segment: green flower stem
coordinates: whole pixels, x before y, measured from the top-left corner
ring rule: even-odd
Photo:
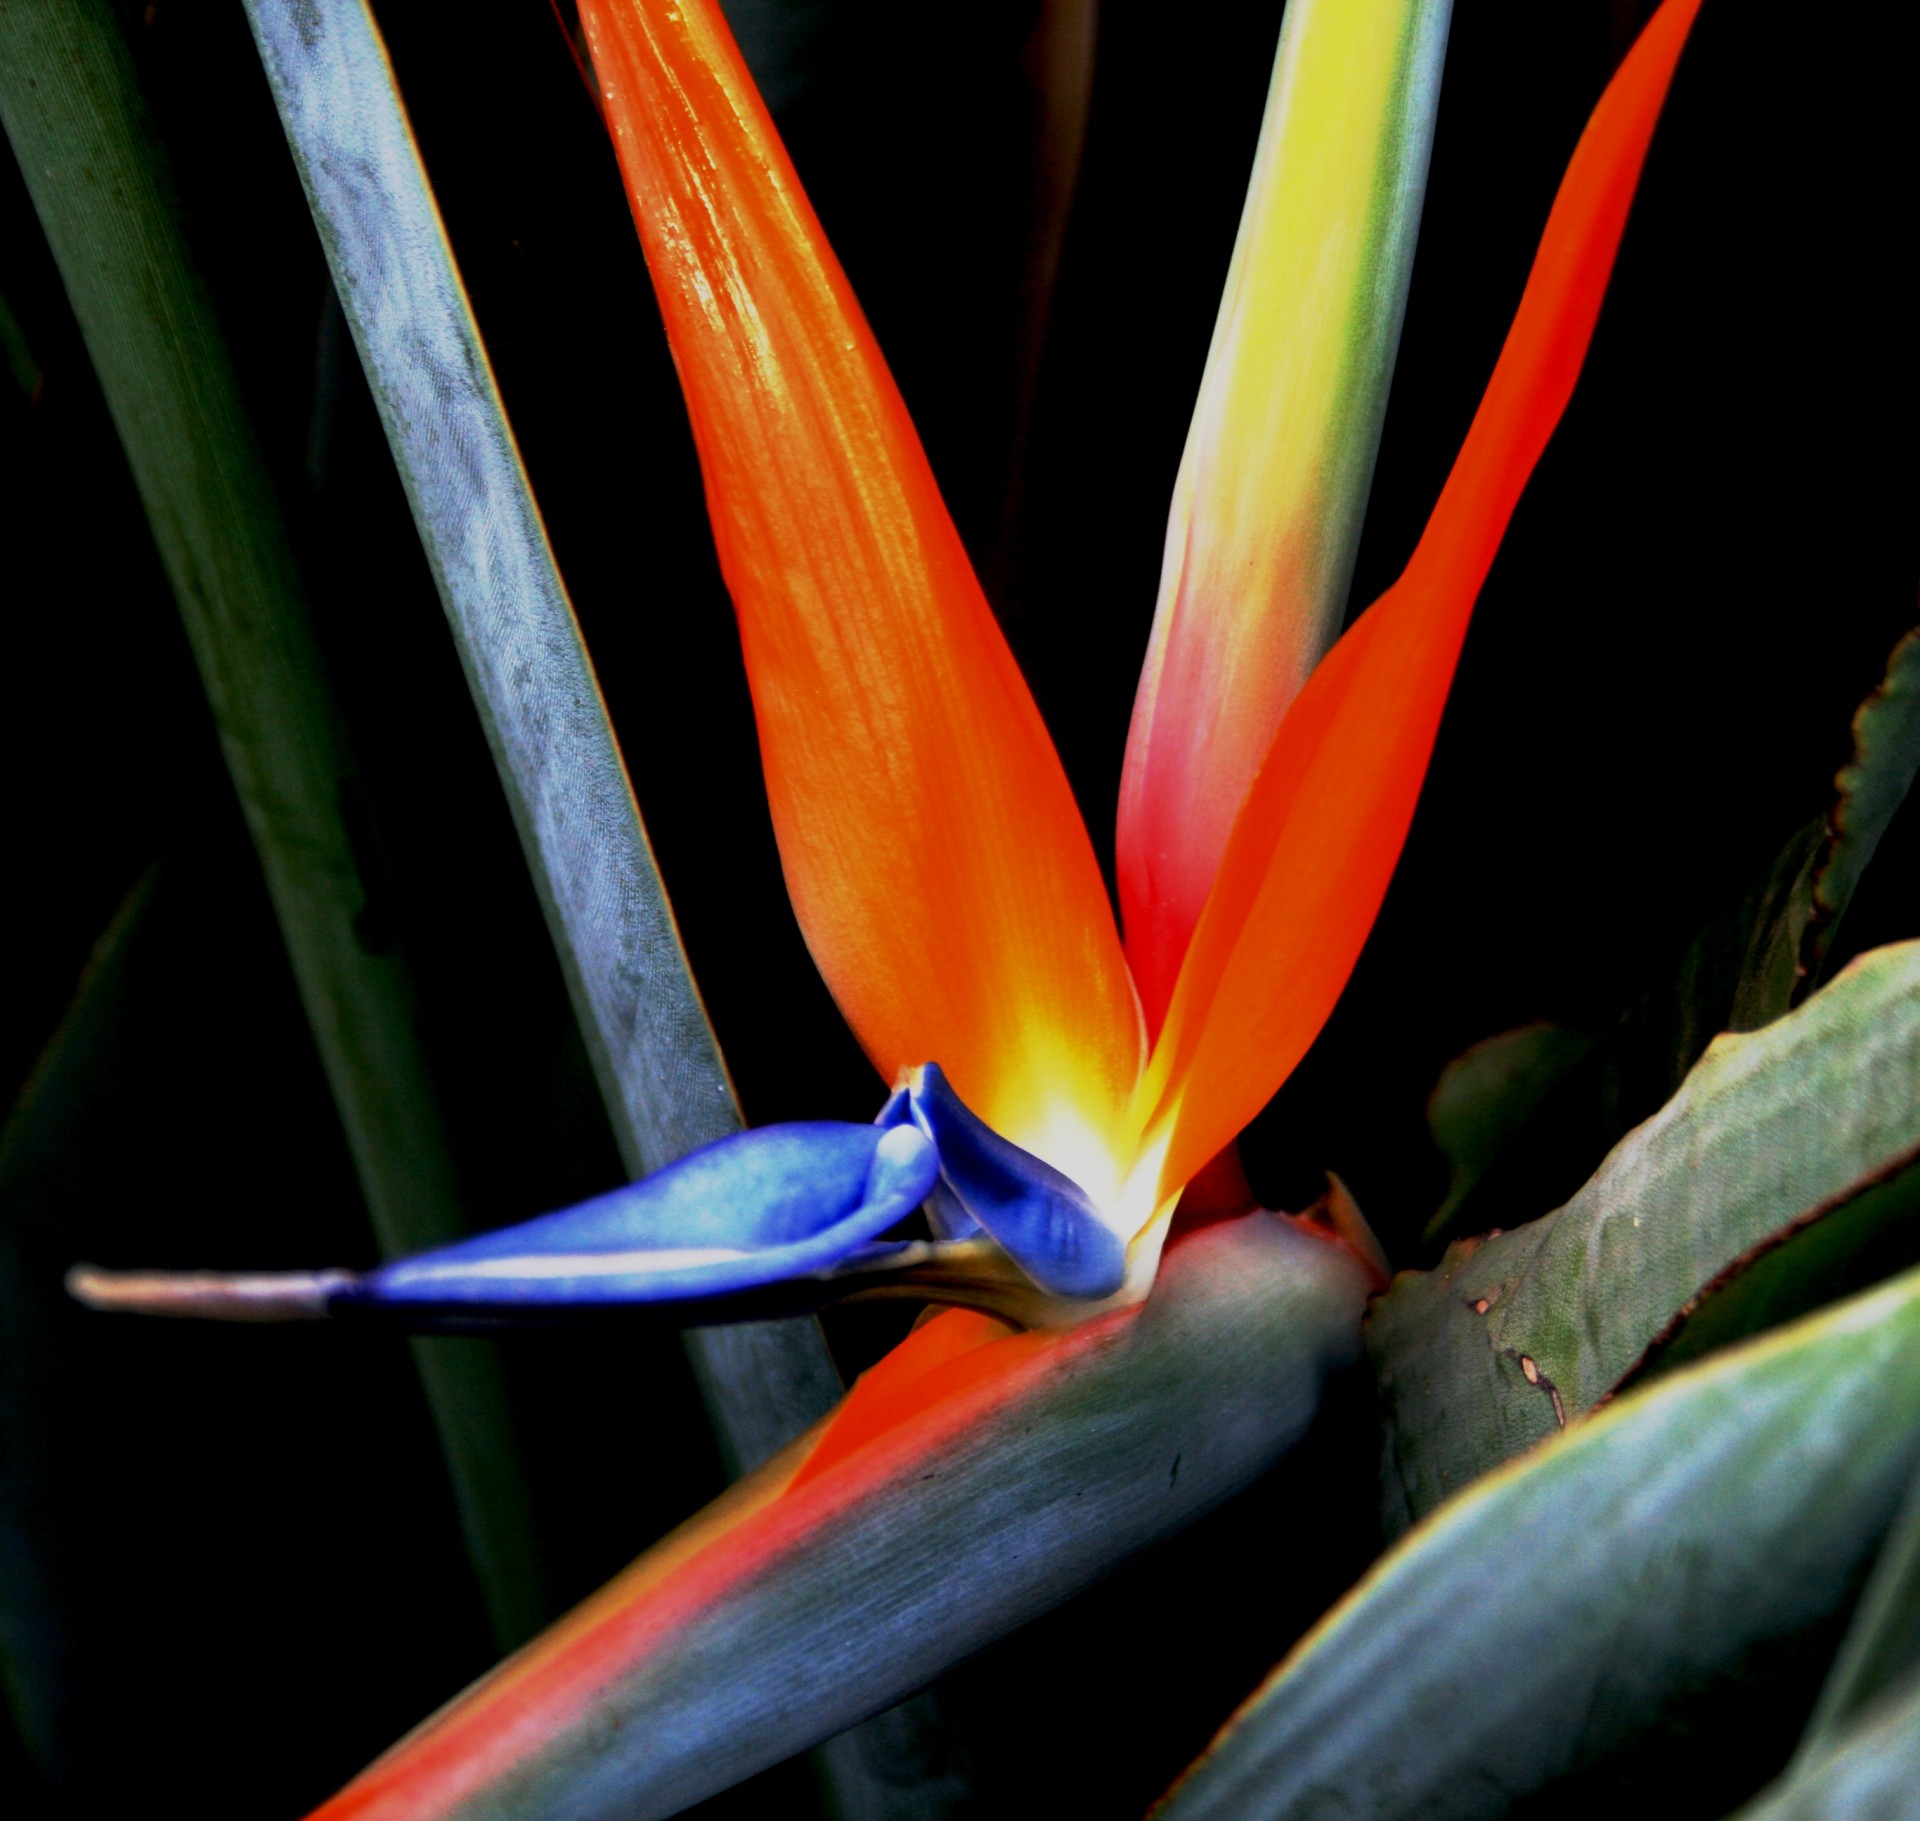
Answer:
[[[357,0],[320,12],[278,0],[247,0],[248,13],[333,274],[515,819],[625,1163],[637,1177],[742,1126],[741,1112],[693,979],[587,652],[545,533],[375,21]],[[818,1324],[811,1317],[687,1332],[684,1339],[728,1468],[735,1476],[757,1468],[834,1406],[843,1388]],[[924,1697],[826,1745],[820,1759],[831,1807],[848,1818],[938,1817],[967,1799],[936,1708]]]
[[[350,326],[357,344],[512,808],[626,1164],[638,1176],[741,1126],[730,1082],[691,976],[617,744],[502,406],[376,24],[360,0],[319,10],[276,0],[248,0],[248,12]],[[756,1466],[830,1407],[842,1389],[816,1323],[806,1320],[693,1333],[687,1343],[731,1468]]]
[[[1920,1475],[1916,1475],[1884,1546],[1803,1735],[1793,1768],[1802,1771],[1842,1744],[1849,1728],[1870,1710],[1886,1703],[1897,1689],[1906,1689],[1910,1705],[1920,1704]]]
[[[1736,1678],[1797,1649],[1853,1594],[1920,1463],[1920,1269],[1623,1397],[1465,1489],[1411,1531],[1309,1632],[1153,1813],[1158,1821],[1275,1821],[1324,1811],[1324,1792],[1337,1790],[1351,1815],[1495,1820],[1515,1812],[1567,1813],[1569,1797],[1608,1792],[1629,1755],[1646,1791],[1669,1753],[1714,1781],[1712,1814],[1743,1796],[1767,1746],[1753,1740],[1753,1697]],[[1686,1732],[1661,1740],[1660,1718],[1686,1711]],[[1769,1813],[1892,1813],[1819,1807]],[[1591,1812],[1631,1812],[1624,1799]]]
[[[0,116],[30,188],[123,444],[188,634],[380,1242],[392,1254],[453,1239],[465,1228],[446,1131],[415,1030],[413,989],[401,961],[363,949],[353,927],[367,896],[339,810],[352,770],[289,543],[211,306],[189,256],[169,175],[108,0],[0,0]],[[528,1636],[545,1617],[545,1598],[497,1356],[485,1342],[419,1342],[414,1352],[443,1442],[470,1551],[496,1634],[506,1644]]]

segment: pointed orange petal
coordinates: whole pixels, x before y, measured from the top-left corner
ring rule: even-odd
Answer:
[[[859,1378],[829,1421],[824,1433],[787,1488],[793,1492],[865,1446],[963,1387],[985,1382],[1046,1343],[1044,1334],[1018,1334],[1008,1324],[984,1312],[950,1307],[935,1314]],[[989,1348],[1002,1340],[1009,1345]]]
[[[1152,1129],[1174,1124],[1162,1182],[1181,1183],[1250,1120],[1295,1066],[1322,1027],[1362,950],[1408,830],[1472,607],[1518,499],[1572,392],[1589,342],[1649,142],[1699,0],[1666,0],[1604,93],[1569,164],[1500,360],[1456,463],[1406,572],[1328,654],[1286,716],[1242,809],[1190,950],[1141,1092]]]
[[[1142,1057],[1139,1015],[1097,862],[1048,734],[980,590],[894,385],[712,0],[584,0],[581,7],[623,171],[690,411],[721,562],[738,614],[776,832],[794,907],[821,973],[882,1076],[933,1058],[983,1119],[1101,1193]]]

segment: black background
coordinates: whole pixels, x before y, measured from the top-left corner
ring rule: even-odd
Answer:
[[[358,1336],[153,1328],[81,1318],[55,1290],[66,1261],[287,1265],[369,1258],[366,1222],[145,524],[21,181],[0,173],[0,279],[41,375],[0,398],[6,553],[9,979],[0,1049],[8,1089],[27,1078],[99,933],[143,876],[150,901],[112,1010],[77,1068],[36,1101],[27,1195],[5,1214],[20,1303],[0,1388],[46,1627],[12,1695],[59,1746],[51,1777],[0,1738],[0,1796],[14,1813],[108,1814],[153,1797],[209,1817],[298,1814],[491,1657],[404,1348]],[[1653,152],[1585,378],[1484,591],[1413,836],[1372,942],[1329,1031],[1247,1141],[1255,1184],[1275,1206],[1301,1206],[1337,1168],[1404,1264],[1441,1186],[1422,1111],[1439,1066],[1477,1037],[1537,1017],[1600,1025],[1825,799],[1853,708],[1912,619],[1907,148],[1893,8],[1863,16],[1708,0]],[[1169,494],[1258,124],[1279,7],[1105,8],[1085,161],[1034,400],[1022,499],[1009,501],[1031,124],[1020,63],[1032,6],[794,6],[772,89],[798,165],[886,349],[1104,851]],[[610,154],[546,0],[387,4],[378,11],[720,1035],[752,1119],[866,1116],[878,1087],[814,976],[786,907],[757,777],[751,719],[678,398]],[[504,809],[237,4],[162,0],[123,13],[296,535],[362,761],[382,876],[366,927],[410,955],[480,1218],[506,1221],[612,1184],[620,1174]],[[1359,1409],[1275,1484],[954,1677],[951,1696],[995,1813],[1135,1814],[1374,1548],[1368,1435]],[[1458,0],[1413,295],[1353,599],[1364,606],[1410,552],[1485,382],[1565,158],[1640,14],[1628,0]],[[715,1489],[719,1469],[671,1340],[534,1338],[511,1344],[557,1610]],[[1850,939],[1920,934],[1900,831]],[[808,1799],[796,1770],[715,1804],[740,1816]],[[849,1366],[885,1339],[871,1320],[833,1328]],[[1695,1799],[1680,1778],[1648,1801],[1675,1814]]]

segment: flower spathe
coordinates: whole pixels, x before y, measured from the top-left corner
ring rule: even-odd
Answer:
[[[1483,403],[1407,570],[1315,667],[1351,555],[1404,287],[1447,10],[1433,0],[1297,0],[1289,7],[1256,169],[1172,511],[1162,592],[1129,742],[1117,847],[1126,947],[1058,757],[962,549],[899,395],[712,0],[581,0],[606,110],[689,408],[722,569],[737,609],[776,834],[795,913],[823,976],[882,1078],[903,1087],[880,1117],[926,1142],[829,1124],[744,1135],[595,1203],[374,1273],[249,1282],[231,1311],[377,1309],[428,1320],[550,1318],[567,1306],[678,1305],[701,1318],[762,1313],[774,1285],[873,1289],[890,1258],[926,1291],[1057,1321],[1148,1293],[1179,1194],[1265,1104],[1319,1033],[1356,962],[1408,831],[1470,612],[1511,513],[1578,377],[1650,137],[1699,0],[1667,0],[1626,59],[1575,152]],[[884,1248],[880,1236],[927,1194],[942,1258]],[[89,1275],[92,1299],[142,1307],[138,1286]],[[167,1306],[211,1314],[221,1298],[201,1280]],[[1019,1267],[1013,1292],[985,1251]]]
[[[1309,1420],[1322,1376],[1353,1356],[1365,1283],[1354,1259],[1259,1212],[1181,1234],[1159,1295],[1116,1309],[1101,1235],[1124,1248],[1121,1301],[1149,1288],[1173,1198],[1264,1102],[1313,1039],[1351,971],[1405,837],[1471,607],[1510,513],[1577,376],[1650,135],[1699,0],[1667,0],[1615,77],[1574,157],[1485,402],[1408,571],[1298,686],[1257,679],[1274,720],[1199,898],[1170,893],[1164,931],[1129,930],[1129,952],[1171,957],[1147,1019],[1052,747],[959,551],[905,414],[710,0],[584,0],[581,9],[695,426],[722,562],[739,614],[777,831],[797,915],[827,981],[886,1082],[894,1083],[852,1205],[866,1208],[882,1146],[903,1173],[937,1160],[928,1217],[958,1247],[989,1231],[1094,1318],[1042,1335],[959,1309],[922,1325],[864,1378],[832,1417],[375,1764],[318,1812],[327,1821],[481,1821],[501,1813],[666,1814],[886,1703],[1263,1471]],[[1168,677],[1211,673],[1184,660],[1184,631],[1237,608],[1199,593],[1165,623],[1146,780],[1172,791]],[[1302,32],[1340,11],[1331,0],[1292,0]]]
[[[1167,1217],[1191,1171],[1164,1167],[1175,1134],[1140,1093],[1149,1063],[1146,1022],[1088,839],[1052,745],[962,551],[897,392],[716,9],[702,0],[682,7],[590,3],[582,9],[611,127],[690,411],[723,571],[736,604],[777,836],[794,909],[825,980],[884,1079],[933,1060],[988,1126],[1073,1180],[1130,1250],[1128,1293],[1150,1286]],[[1339,169],[1344,182],[1316,208],[1251,208],[1235,270],[1256,314],[1274,292],[1275,245],[1338,226],[1408,141],[1409,93],[1427,98],[1443,7],[1370,0],[1356,37],[1350,10],[1304,4],[1289,21],[1257,188],[1273,195],[1285,164]],[[1304,384],[1304,416],[1323,405],[1353,361],[1349,319],[1369,298],[1364,246],[1296,301],[1300,317],[1332,315],[1335,329]],[[1312,435],[1261,455],[1254,425],[1229,410],[1207,469],[1231,468],[1242,499],[1281,474],[1295,496],[1324,451]],[[1194,612],[1156,641],[1155,666],[1185,667],[1193,646],[1234,614]],[[1254,336],[1223,336],[1210,367],[1216,399],[1230,389]],[[1333,100],[1358,54],[1372,84],[1356,112]],[[1284,619],[1256,600],[1241,624]],[[1329,504],[1317,482],[1295,516]],[[1168,945],[1149,929],[1128,933],[1158,953]],[[1122,820],[1122,874],[1130,873],[1130,824]],[[1236,704],[1216,694],[1208,723]]]
[[[722,568],[738,614],[776,831],[794,909],[823,977],[885,1079],[934,1059],[987,1125],[1075,1181],[1129,1248],[1128,1293],[1144,1295],[1179,1191],[1267,1101],[1315,1038],[1351,972],[1403,844],[1474,599],[1530,470],[1559,419],[1584,356],[1649,139],[1699,0],[1668,0],[1622,66],[1577,149],[1485,401],[1408,570],[1291,697],[1303,636],[1263,662],[1221,666],[1195,659],[1235,619],[1268,615],[1272,601],[1213,597],[1160,616],[1136,729],[1131,801],[1176,802],[1185,755],[1253,695],[1256,721],[1277,723],[1256,765],[1234,759],[1243,793],[1205,892],[1132,893],[1127,947],[1151,957],[1153,1038],[1058,758],[958,544],[906,412],[713,1],[585,0],[582,11],[619,157],[693,422]],[[1346,9],[1321,2],[1293,7],[1229,297],[1265,277],[1267,239],[1305,229],[1265,199],[1287,151],[1333,144],[1349,190],[1405,192],[1404,124],[1431,96],[1436,10],[1411,1]],[[1263,476],[1258,411],[1205,408],[1217,371],[1248,364],[1243,308],[1224,312],[1174,520],[1170,574],[1211,506],[1194,475],[1230,469],[1237,498],[1271,477],[1293,499],[1313,463],[1280,446]],[[1360,134],[1311,130],[1354,73],[1326,44],[1369,58]],[[1151,870],[1149,815],[1122,813],[1121,879]],[[1167,726],[1171,675],[1211,679],[1178,694],[1185,726]],[[1360,260],[1331,289],[1351,299]],[[1332,396],[1309,374],[1303,397]]]

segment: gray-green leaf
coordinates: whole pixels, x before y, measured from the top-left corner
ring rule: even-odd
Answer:
[[[1817,978],[1839,922],[1881,840],[1920,771],[1920,627],[1896,644],[1884,680],[1859,708],[1853,721],[1854,755],[1836,777],[1837,799],[1830,816],[1831,841],[1813,884],[1814,919],[1808,931],[1803,959],[1808,977]]]
[[[1906,1696],[1920,1698],[1920,1476],[1916,1476],[1826,1681],[1802,1742],[1798,1760],[1804,1765],[1838,1744],[1847,1730],[1889,1699]]]
[[[359,788],[285,524],[210,297],[189,249],[169,166],[113,9],[105,0],[0,0],[0,118],[26,178],[138,488],[159,556],[175,594],[381,1246],[390,1255],[450,1241],[468,1225],[442,1108],[419,1035],[413,979],[401,954],[371,952],[360,934],[369,888],[342,806]],[[414,1351],[446,1451],[466,1534],[501,1642],[518,1642],[536,1628],[546,1610],[500,1362],[491,1347],[464,1339]]]
[[[1869,862],[1920,768],[1920,630],[1896,645],[1884,678],[1853,717],[1853,758],[1836,776],[1834,803],[1788,838],[1765,870],[1692,941],[1673,967],[1657,977],[1584,1058],[1577,1058],[1548,1092],[1527,1098],[1471,1178],[1455,1177],[1444,1207],[1428,1225],[1428,1238],[1509,1225],[1564,1197],[1611,1144],[1666,1101],[1718,1031],[1755,1031],[1785,1013],[1821,980],[1839,923]]]
[[[248,10],[270,84],[509,799],[622,1154],[637,1176],[740,1127],[730,1083],[693,980],[612,729],[509,424],[375,23],[364,1],[318,9],[278,0],[249,0]],[[687,1344],[727,1455],[739,1469],[756,1464],[832,1405],[841,1387],[816,1323],[806,1319],[690,1332]]]
[[[1920,1462],[1920,1271],[1629,1396],[1462,1495],[1404,1539],[1308,1637],[1232,1720],[1159,1811],[1160,1821],[1421,1817],[1425,1821],[1495,1816],[1643,1739],[1681,1702],[1696,1717],[1768,1648],[1789,1648],[1845,1605]],[[1751,1752],[1727,1754],[1728,1801],[1754,1772]]]
[[[1592,1049],[1594,1036],[1541,1021],[1483,1039],[1446,1066],[1428,1101],[1427,1118],[1430,1133],[1449,1166],[1448,1192],[1428,1227],[1429,1238],[1445,1230],[1507,1141],[1526,1125],[1543,1100]]]
[[[1619,1143],[1593,1178],[1561,1209],[1514,1231],[1452,1245],[1434,1272],[1403,1274],[1370,1313],[1369,1342],[1382,1392],[1386,1427],[1384,1509],[1396,1532],[1495,1465],[1545,1437],[1610,1394],[1681,1314],[1730,1269],[1790,1231],[1831,1216],[1920,1157],[1920,943],[1905,943],[1864,956],[1803,1007],[1759,1033],[1717,1038],[1670,1105]]]
[[[1829,1739],[1815,1755],[1798,1763],[1756,1801],[1740,1810],[1736,1821],[1903,1821],[1914,1814],[1920,1783],[1920,1674]]]

